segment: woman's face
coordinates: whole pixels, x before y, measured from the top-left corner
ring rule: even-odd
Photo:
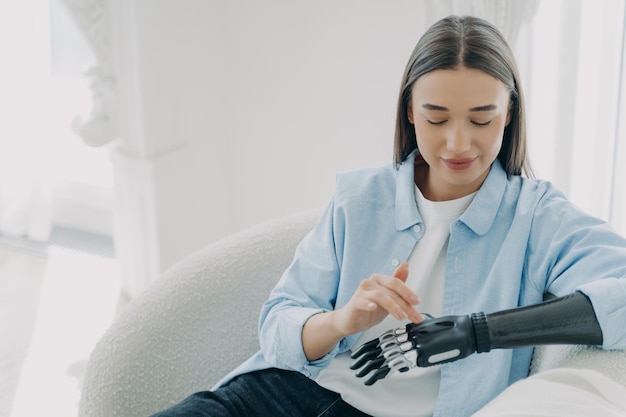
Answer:
[[[428,167],[416,168],[416,183],[426,198],[435,201],[444,201],[462,197],[478,190],[488,174],[491,165],[499,153],[502,143],[504,130],[510,119],[509,112],[509,91],[505,84],[481,70],[462,67],[452,70],[436,70],[422,76],[414,83],[409,110],[409,120],[414,126],[418,148]]]

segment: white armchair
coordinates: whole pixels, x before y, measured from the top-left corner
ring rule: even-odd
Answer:
[[[94,349],[86,369],[79,412],[80,417],[145,417],[176,403],[194,392],[208,389],[229,371],[258,350],[257,327],[260,308],[274,285],[292,259],[296,245],[314,225],[322,211],[313,210],[260,224],[215,243],[181,261],[164,274],[153,286],[127,306]],[[559,346],[539,349],[534,359],[533,372],[560,366],[596,368],[626,386],[626,354],[622,352],[602,352],[587,348]]]

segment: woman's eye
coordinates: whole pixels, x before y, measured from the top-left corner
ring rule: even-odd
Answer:
[[[490,120],[486,122],[482,122],[472,121],[473,124],[477,126],[488,126],[492,121]]]
[[[447,120],[437,121],[435,121],[427,119],[427,122],[432,125],[440,125],[444,124]]]

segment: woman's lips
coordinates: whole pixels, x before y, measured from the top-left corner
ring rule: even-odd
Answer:
[[[444,163],[449,169],[456,170],[461,170],[468,169],[473,163],[476,159],[475,157],[474,158],[470,158],[448,159],[442,159]]]

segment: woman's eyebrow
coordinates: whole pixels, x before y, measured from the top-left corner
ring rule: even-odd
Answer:
[[[429,110],[442,111],[449,111],[449,109],[445,107],[433,104],[428,103],[424,103],[423,105],[422,103],[422,108]]]
[[[497,109],[497,106],[493,104],[489,104],[489,105],[480,106],[471,108],[468,110],[471,112],[492,111]],[[442,111],[449,111],[449,109],[443,106],[428,103],[424,103],[423,105],[422,103],[422,108],[427,109],[425,110]]]
[[[469,109],[470,112],[491,111],[497,109],[497,106],[493,104],[489,104],[489,105],[480,106],[472,108]]]

